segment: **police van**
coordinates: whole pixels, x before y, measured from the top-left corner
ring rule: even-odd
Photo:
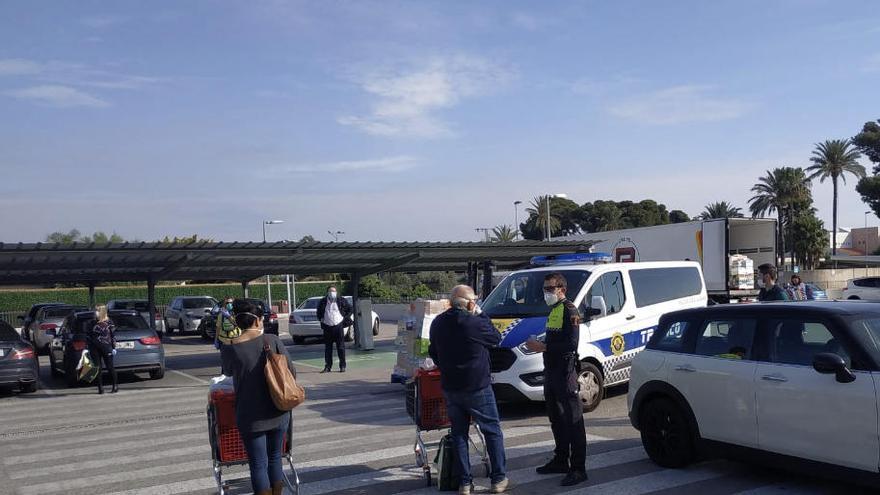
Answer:
[[[567,298],[578,307],[582,316],[578,351],[581,367],[579,378],[580,397],[585,411],[592,411],[600,404],[606,387],[628,382],[632,358],[642,350],[658,324],[660,316],[668,312],[707,305],[707,293],[700,265],[695,262],[657,262],[611,263],[610,255],[599,253],[574,254],[532,258],[532,268],[513,272],[506,276],[482,303],[482,309],[502,335],[501,345],[490,351],[493,387],[497,398],[504,401],[543,400],[543,361],[541,353],[532,353],[525,345],[530,336],[543,337],[549,311],[543,296],[543,282],[546,274],[560,272],[567,280]]]

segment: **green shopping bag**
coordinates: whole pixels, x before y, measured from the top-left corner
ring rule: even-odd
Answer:
[[[97,377],[100,372],[100,368],[93,363],[88,350],[83,350],[80,360],[77,366],[78,375],[78,379],[87,383],[91,383]]]

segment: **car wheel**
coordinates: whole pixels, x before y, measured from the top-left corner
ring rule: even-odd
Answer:
[[[848,300],[859,300],[861,299],[857,296],[852,296],[848,297]]]
[[[201,326],[200,324],[200,330],[201,338],[204,340],[209,340],[211,339],[209,335],[207,333],[207,325],[202,324]]]
[[[293,343],[297,345],[301,345],[305,343],[305,338],[300,336],[293,336],[292,339]]]
[[[178,321],[178,327],[179,333],[183,334],[185,328],[183,320],[182,319]]]
[[[165,374],[165,370],[164,366],[159,368],[151,370],[149,373],[150,378],[153,380],[158,380],[163,378]]]
[[[351,342],[354,340],[353,333],[353,327],[349,327],[348,331],[345,333],[344,340],[346,342]]]
[[[667,398],[657,398],[650,401],[643,406],[639,416],[639,424],[643,446],[646,452],[653,462],[663,467],[670,468],[680,468],[686,466],[692,462],[695,456],[694,439],[683,411],[671,400]]]
[[[584,360],[581,364],[581,371],[578,377],[578,382],[579,388],[578,395],[581,402],[584,412],[591,412],[597,408],[603,397],[604,388],[603,387],[603,378],[599,369],[593,363]]]
[[[379,334],[379,320],[375,320],[373,324],[372,333],[373,331],[373,336],[378,336]]]
[[[35,380],[34,382],[26,383],[20,385],[20,393],[32,393],[36,392],[39,388],[39,381]]]
[[[67,387],[72,388],[76,387],[79,382],[77,374],[76,366],[74,363],[70,363],[66,366],[65,373],[65,380]]]
[[[169,335],[173,332],[173,328],[170,324],[167,319],[163,319],[164,326],[165,332],[168,336]]]
[[[57,365],[53,355],[50,351],[49,359],[50,369],[51,376],[55,377],[59,377],[61,376],[61,372],[57,367]]]

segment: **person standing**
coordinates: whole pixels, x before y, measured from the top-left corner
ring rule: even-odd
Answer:
[[[344,329],[352,324],[352,307],[344,297],[339,297],[335,284],[327,287],[327,295],[318,303],[317,316],[323,331],[323,336],[325,347],[325,367],[320,373],[330,372],[333,364],[333,346],[335,343],[339,361],[339,372],[346,372],[346,365],[344,339]]]
[[[223,375],[232,376],[236,397],[235,410],[236,422],[247,454],[252,487],[256,495],[282,495],[284,487],[284,477],[282,459],[283,442],[291,421],[291,412],[278,410],[270,395],[265,375],[266,358],[263,345],[268,345],[274,352],[285,356],[292,375],[297,376],[285,347],[277,336],[264,333],[262,308],[246,300],[236,299],[233,303],[234,320],[237,328],[244,329],[240,336],[221,346],[221,359]]]
[[[567,474],[561,481],[561,486],[574,486],[587,480],[586,463],[586,436],[582,405],[578,395],[579,388],[577,378],[579,334],[581,318],[576,306],[566,298],[567,282],[564,276],[558,272],[546,275],[543,284],[544,298],[547,305],[551,307],[546,326],[546,337],[544,342],[531,338],[525,343],[532,352],[543,352],[544,372],[544,395],[555,443],[554,457],[546,464],[536,469],[538,474]]]
[[[429,354],[440,370],[441,384],[452,428],[452,436],[456,454],[456,467],[461,476],[459,495],[469,495],[473,490],[469,456],[469,431],[471,417],[478,424],[485,437],[490,463],[491,493],[503,493],[510,487],[506,474],[506,461],[500,419],[491,383],[488,348],[497,347],[501,340],[501,335],[493,326],[489,318],[479,312],[473,288],[465,285],[459,285],[452,289],[452,308],[437,316],[431,324]]]
[[[214,317],[215,336],[214,343],[215,348],[219,350],[224,344],[229,344],[233,338],[238,338],[241,334],[241,330],[236,326],[232,314],[234,298],[227,296],[221,304],[212,309],[212,314]]]
[[[96,323],[87,334],[87,342],[89,353],[94,365],[99,369],[97,380],[98,394],[104,394],[103,373],[105,366],[110,375],[112,386],[111,393],[118,392],[117,374],[114,366],[115,344],[115,326],[109,318],[107,306],[103,305],[96,307]]]
[[[790,280],[790,285],[786,288],[787,290],[789,299],[796,301],[813,300],[814,298],[811,288],[803,283],[799,275],[797,274],[793,274]]]
[[[758,269],[760,276],[760,282],[759,287],[761,287],[758,297],[758,301],[788,301],[789,299],[785,291],[777,284],[778,274],[776,266],[766,263],[759,266]]]

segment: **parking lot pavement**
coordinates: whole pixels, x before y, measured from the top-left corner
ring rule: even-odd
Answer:
[[[44,389],[35,395],[0,394],[0,493],[13,495],[66,494],[152,495],[156,494],[215,493],[205,415],[208,380],[219,372],[219,358],[211,346],[195,337],[174,335],[166,345],[169,371],[162,380],[150,381],[143,376],[123,378],[119,394],[98,396],[93,387],[66,389],[60,380],[52,380],[43,362]],[[360,494],[367,495],[435,493],[436,487],[426,488],[420,469],[415,466],[412,447],[416,432],[406,412],[402,386],[388,383],[390,370],[381,354],[392,350],[393,325],[383,325],[374,360],[353,352],[347,373],[318,374],[323,363],[313,364],[323,351],[320,345],[288,346],[307,390],[308,401],[294,412],[294,455],[303,483],[301,494]],[[552,448],[552,436],[541,404],[502,406],[502,412],[509,471],[515,494],[564,493],[613,494],[733,493],[774,494],[858,493],[858,487],[820,482],[754,466],[720,460],[705,462],[685,470],[664,470],[649,461],[627,419],[625,388],[616,388],[588,419],[590,482],[586,485],[565,491],[558,486],[559,476],[544,477],[534,474],[534,467],[543,462]],[[228,469],[233,481],[231,493],[249,493],[245,466]],[[427,438],[437,441],[441,432],[431,432]],[[488,480],[480,478],[477,484],[485,489]]]

